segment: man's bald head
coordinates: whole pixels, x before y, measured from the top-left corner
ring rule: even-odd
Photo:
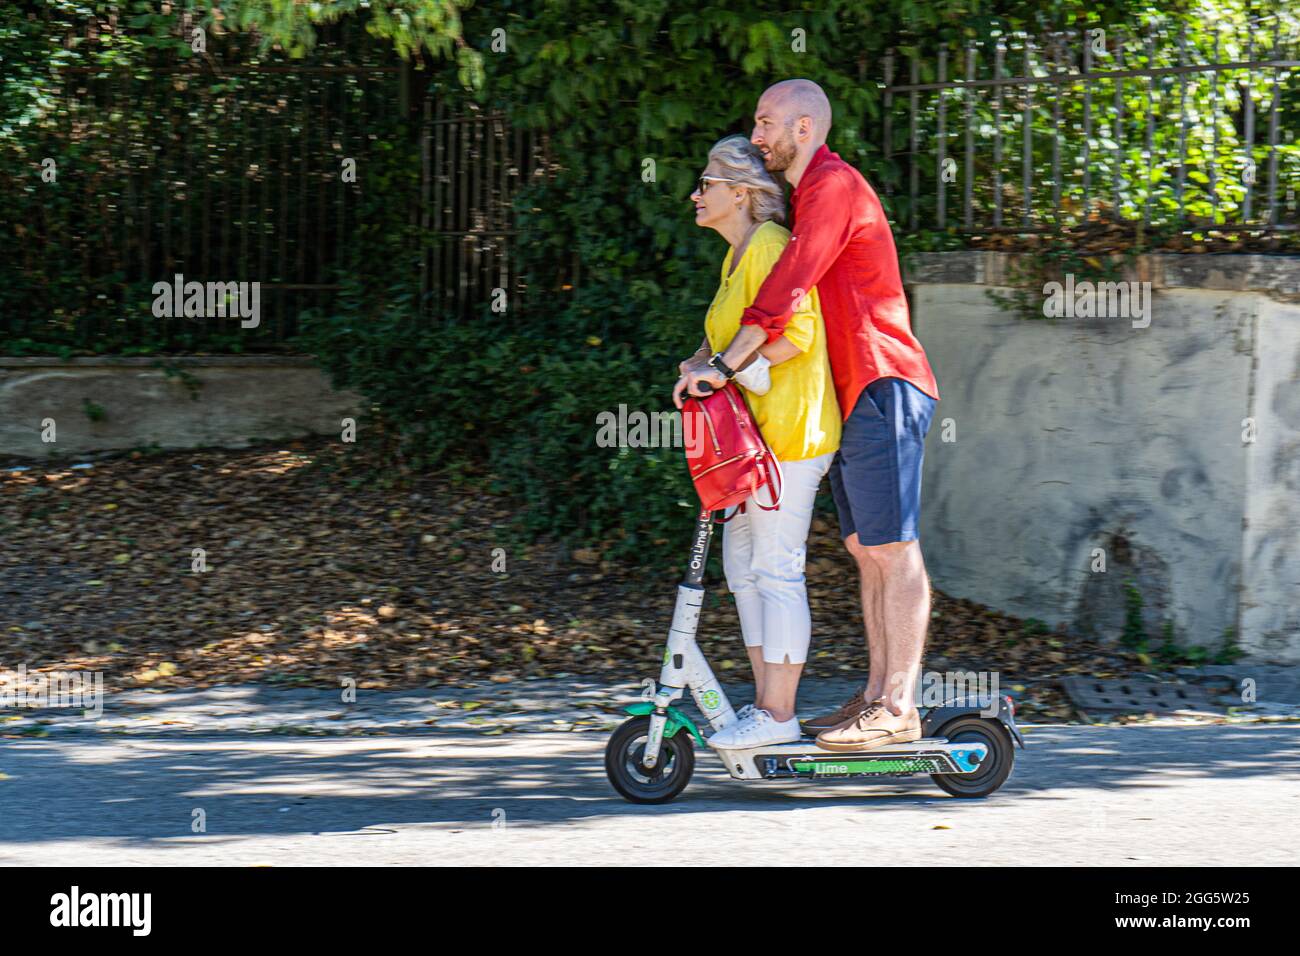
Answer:
[[[776,83],[767,89],[759,100],[759,111],[766,107],[780,113],[783,121],[788,128],[806,116],[811,122],[811,132],[814,146],[819,146],[826,141],[832,124],[832,113],[828,98],[818,84],[806,79],[791,79]]]
[[[811,157],[826,141],[831,125],[831,108],[825,93],[816,83],[805,79],[792,79],[779,82],[768,88],[760,98],[755,113],[755,123],[751,141],[762,150],[766,167],[769,171],[782,173],[795,186]]]

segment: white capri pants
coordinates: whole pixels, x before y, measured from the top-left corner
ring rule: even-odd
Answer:
[[[753,496],[746,502],[745,513],[737,514],[724,526],[723,560],[728,586],[735,598],[744,643],[748,647],[762,647],[765,663],[805,664],[811,637],[811,621],[804,576],[807,541],[817,490],[834,457],[834,451],[811,459],[780,463],[785,492],[778,511],[765,511],[756,506]],[[758,492],[767,506],[772,505],[771,488],[765,487]]]

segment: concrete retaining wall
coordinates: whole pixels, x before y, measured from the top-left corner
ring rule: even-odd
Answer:
[[[43,357],[0,359],[0,455],[34,458],[59,457],[153,445],[168,449],[214,446],[233,447],[312,434],[340,433],[342,418],[359,414],[363,404],[360,395],[334,390],[325,374],[306,356],[168,357],[165,362],[193,377],[193,391],[180,375],[169,376],[148,357],[93,357],[62,360]],[[54,443],[43,442],[43,421],[54,420]]]
[[[1150,256],[1140,260],[1130,278],[1152,282],[1151,325],[1136,329],[1127,317],[1024,321],[990,299],[986,290],[1006,281],[1009,260],[1002,254],[962,252],[918,255],[907,270],[915,326],[935,368],[941,399],[927,444],[921,539],[934,584],[949,593],[1106,638],[1119,638],[1134,594],[1141,598],[1144,629],[1155,644],[1170,625],[1179,641],[1215,648],[1234,633],[1248,652],[1279,661],[1300,660],[1300,259],[1256,256]]]

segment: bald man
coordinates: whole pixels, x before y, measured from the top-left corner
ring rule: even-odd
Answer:
[[[694,395],[700,380],[719,388],[763,344],[780,338],[797,301],[816,286],[820,297],[837,396],[844,422],[841,446],[829,471],[844,543],[858,566],[870,664],[867,684],[835,712],[803,723],[824,750],[855,751],[920,739],[920,722],[914,699],[930,612],[929,584],[917,537],[924,442],[939,396],[925,352],[912,333],[893,236],[877,196],[861,174],[825,145],[832,119],[829,101],[817,83],[795,78],[770,86],[757,103],[751,141],[762,150],[768,170],[782,173],[792,186],[792,238],[742,319],[741,330],[722,354],[688,369],[688,386]]]

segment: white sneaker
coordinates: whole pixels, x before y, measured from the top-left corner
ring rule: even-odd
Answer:
[[[780,723],[776,721],[767,710],[756,709],[744,720],[738,722],[708,738],[707,744],[714,749],[746,749],[798,741],[802,737],[797,717]]]
[[[728,727],[713,734],[706,739],[706,743],[711,747],[728,747],[733,746],[730,742],[739,728],[752,722],[755,709],[751,703],[746,713],[745,708],[737,712],[739,719]]]
[[[736,711],[737,723],[749,720],[755,712],[755,705],[752,703],[747,703]]]

